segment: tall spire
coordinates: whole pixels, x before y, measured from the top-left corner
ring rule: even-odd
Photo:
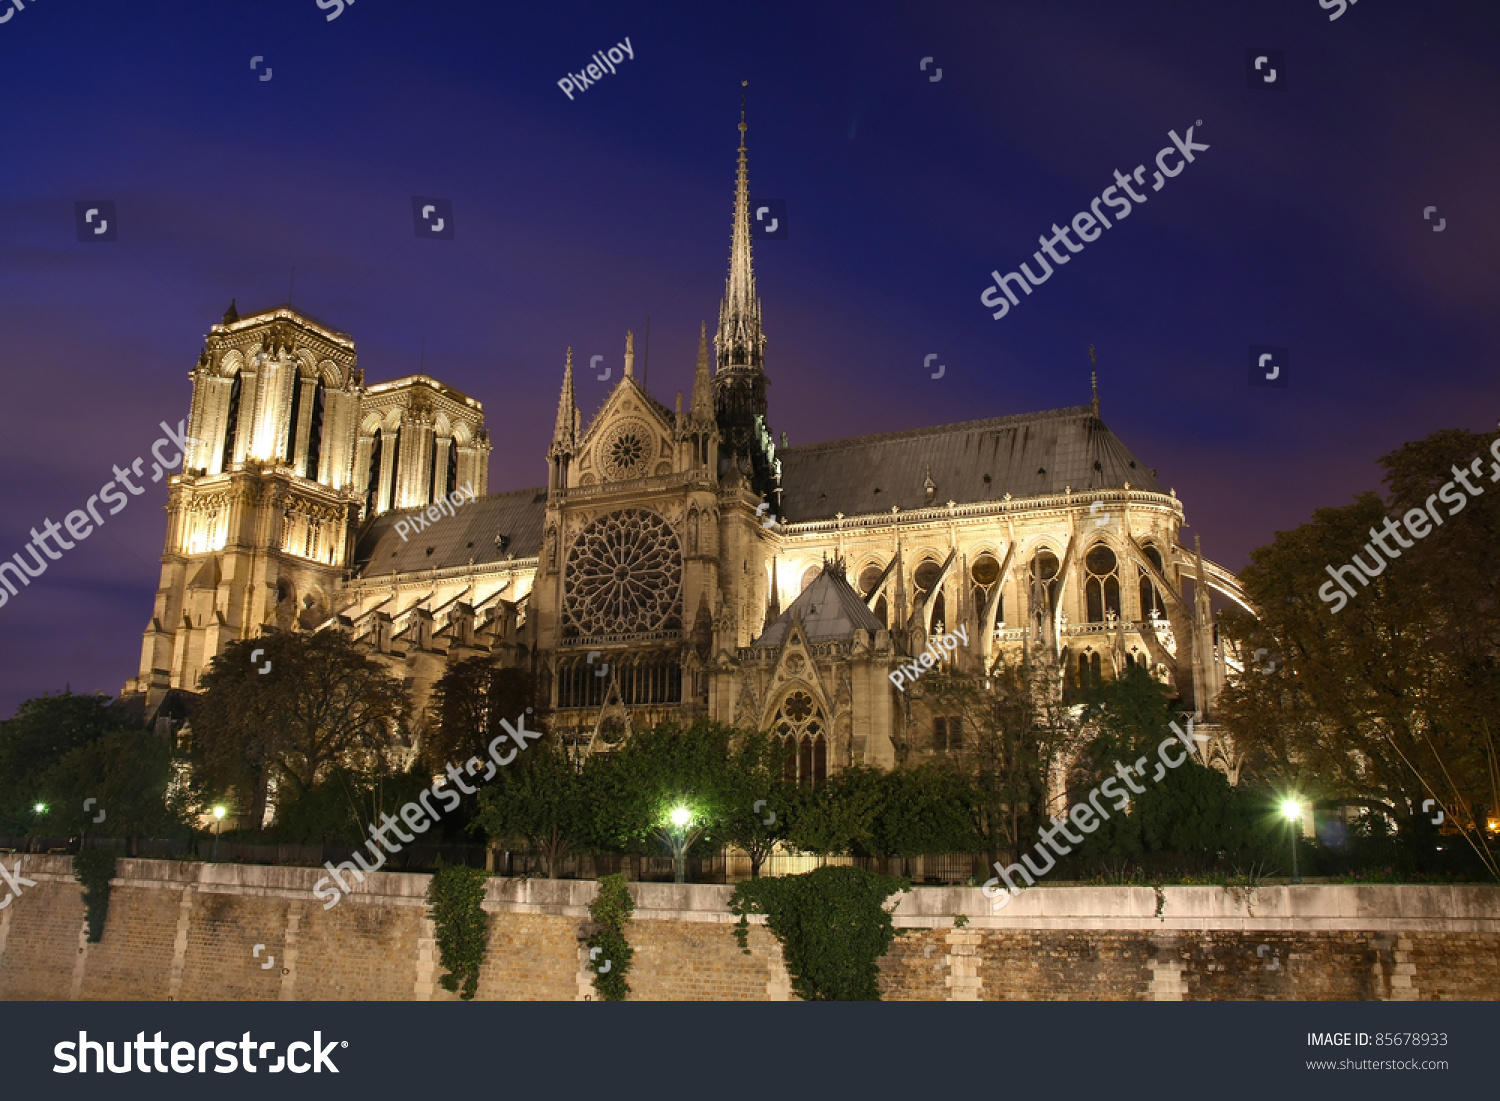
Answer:
[[[624,371],[625,377],[633,377],[633,371],[635,355],[633,345],[633,331],[627,331]]]
[[[750,213],[744,96],[742,90],[742,116],[739,125],[740,136],[730,265],[715,344],[719,372],[736,367],[763,371],[765,338],[761,328],[760,302],[756,294],[750,232]]]

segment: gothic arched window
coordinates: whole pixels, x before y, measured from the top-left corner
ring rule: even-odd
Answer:
[[[827,778],[827,742],[824,717],[816,701],[806,691],[794,690],[785,697],[777,711],[773,732],[794,750],[788,756],[783,779],[814,787],[821,785]]]
[[[1060,566],[1058,558],[1051,551],[1043,549],[1032,558],[1031,571],[1034,612],[1051,613],[1056,600],[1057,578]]]
[[[876,564],[871,564],[862,570],[858,579],[858,585],[861,595],[867,600],[884,574],[884,568]],[[875,615],[880,621],[883,627],[889,627],[888,617],[889,613],[886,598],[882,595],[877,601],[873,611]]]
[[[1147,570],[1138,566],[1139,582],[1139,594],[1142,620],[1152,618],[1154,612],[1156,617],[1166,618],[1166,607],[1163,599]],[[1155,547],[1148,543],[1144,549],[1145,556],[1160,574],[1165,575],[1163,558]]]
[[[1116,555],[1106,544],[1098,543],[1090,549],[1085,559],[1087,574],[1085,584],[1087,619],[1088,623],[1103,623],[1109,621],[1109,612],[1117,618],[1121,615],[1120,594]]]

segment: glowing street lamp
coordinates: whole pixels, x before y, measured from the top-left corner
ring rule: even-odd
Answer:
[[[1292,883],[1297,884],[1301,882],[1298,867],[1297,843],[1300,823],[1302,818],[1302,809],[1299,802],[1294,799],[1287,799],[1281,803],[1281,811],[1288,820],[1292,851]]]
[[[48,808],[46,804],[42,802],[34,804],[33,810],[38,816],[43,815],[47,812]]]
[[[219,839],[222,822],[227,812],[225,806],[218,805],[213,808],[213,813],[215,820],[215,839],[213,851],[213,861],[217,863],[219,850]]]
[[[688,844],[687,831],[693,816],[690,808],[680,804],[669,811],[668,819],[672,827],[668,834],[674,855],[674,883],[685,883],[685,855]]]

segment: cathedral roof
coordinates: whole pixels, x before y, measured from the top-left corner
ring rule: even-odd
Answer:
[[[397,510],[380,514],[360,536],[355,553],[355,568],[364,577],[467,566],[471,559],[478,565],[504,560],[508,556],[527,558],[538,556],[541,547],[547,494],[545,487],[487,495],[456,508],[452,516],[445,515],[419,531],[409,532],[406,541],[396,529],[397,522],[423,512],[426,508]],[[496,544],[497,537],[504,537],[504,545]]]
[[[844,576],[840,567],[825,565],[823,570],[775,621],[751,645],[758,647],[776,646],[785,641],[793,619],[798,619],[809,643],[851,638],[856,629],[865,629],[873,633],[884,629],[880,621],[869,609]]]
[[[1165,493],[1155,477],[1101,421],[1092,405],[795,446],[776,451],[782,465],[782,514],[790,522],[831,519],[838,513],[848,516],[932,507],[952,501],[964,504],[998,501],[1008,494],[1020,498],[1106,488],[1121,488],[1127,480],[1133,489]],[[929,477],[935,489],[929,501],[926,484]]]

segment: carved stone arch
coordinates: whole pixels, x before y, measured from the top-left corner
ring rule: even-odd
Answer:
[[[371,411],[360,421],[359,434],[365,436],[372,436],[382,427],[383,419],[380,413]]]
[[[302,378],[317,377],[321,374],[317,360],[309,349],[303,348],[292,352],[291,359],[295,363],[297,375]]]
[[[461,447],[468,446],[471,442],[472,436],[468,425],[460,421],[452,427],[452,434],[455,445]]]
[[[433,422],[433,428],[434,434],[438,437],[445,437],[452,436],[453,432],[452,424],[445,413],[439,412],[435,415]]]
[[[403,410],[401,406],[397,405],[392,405],[385,413],[382,420],[382,427],[394,431],[400,427],[403,421]]]
[[[324,383],[326,389],[335,390],[341,390],[345,388],[345,382],[344,373],[338,365],[331,359],[325,359],[317,364],[316,372]]]
[[[218,361],[216,373],[221,377],[230,378],[243,369],[245,361],[242,353],[236,349],[230,349]]]

